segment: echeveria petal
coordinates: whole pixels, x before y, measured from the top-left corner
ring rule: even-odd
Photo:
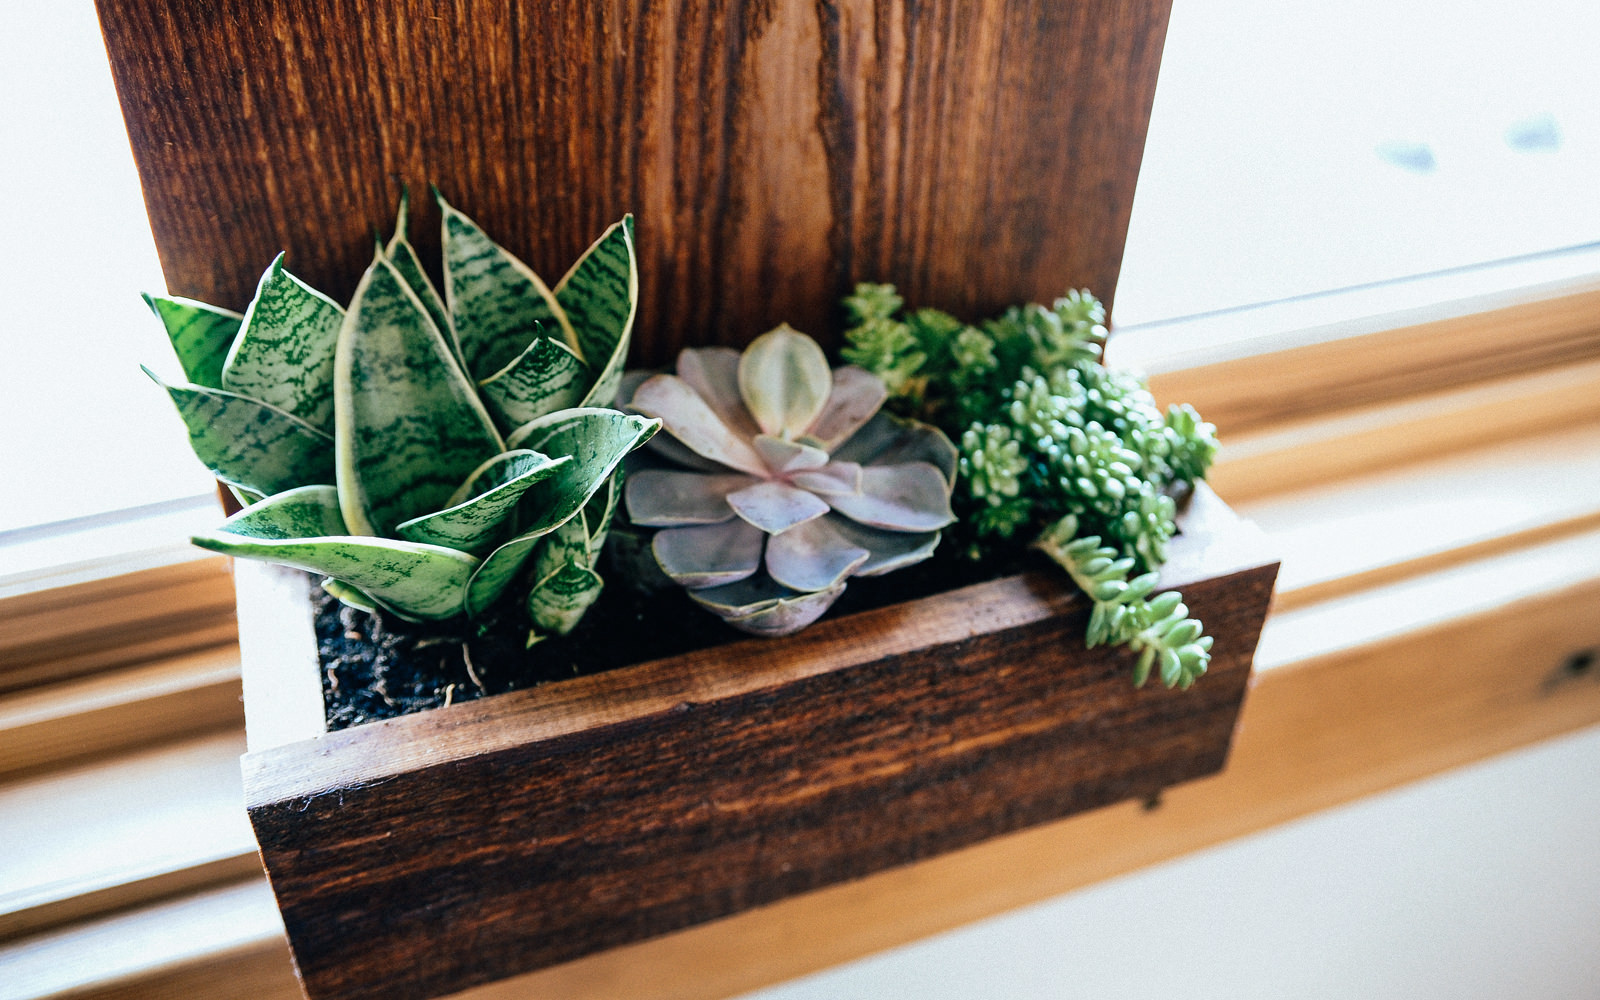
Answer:
[[[739,517],[769,534],[777,534],[809,520],[823,516],[829,509],[829,503],[809,492],[776,481],[763,481],[728,494],[727,501]]]
[[[283,269],[281,252],[263,275],[222,370],[222,388],[267,403],[296,416],[315,427],[331,432],[333,415],[333,381],[335,350],[345,312],[340,305]]]
[[[538,333],[538,323],[558,331],[574,352],[582,353],[571,324],[549,288],[526,264],[489,238],[478,225],[435,193],[442,215],[442,240],[447,306],[469,370],[474,378],[485,378],[512,362]]]
[[[839,584],[868,559],[870,554],[867,549],[850,543],[833,525],[842,518],[824,517],[800,524],[768,540],[764,565],[773,580],[796,591],[807,592],[827,590]]]
[[[583,362],[564,344],[543,336],[536,336],[524,351],[504,368],[478,384],[489,409],[504,428],[516,428],[549,413],[576,406],[584,397],[589,383],[589,373]]]
[[[939,529],[955,521],[950,505],[950,487],[939,469],[923,461],[891,466],[868,466],[863,469],[861,493],[856,495],[829,495],[827,500],[834,510],[864,525],[894,530],[919,532]]]
[[[408,540],[446,546],[481,556],[505,536],[508,523],[518,501],[534,483],[553,474],[559,466],[572,460],[568,455],[555,460],[529,449],[505,452],[485,463],[451,499],[451,505],[443,510],[401,523],[396,530],[399,536]]]
[[[335,489],[330,486],[309,486],[272,496],[230,517],[217,530],[193,537],[195,545],[229,555],[278,563],[334,577],[407,616],[428,620],[452,617],[462,611],[466,582],[479,560],[453,549],[398,540],[347,535]]]
[[[746,407],[740,392],[738,377],[740,354],[737,350],[725,347],[687,348],[680,352],[677,362],[677,374],[697,392],[730,429],[744,438],[752,438],[762,431]]]
[[[749,345],[741,356],[738,371],[740,394],[746,406],[764,433],[790,439],[797,438],[807,430],[822,411],[832,389],[832,374],[821,348],[814,340],[792,329],[785,324],[759,337]]]
[[[806,432],[806,437],[815,440],[824,450],[831,452],[854,434],[879,412],[889,393],[882,380],[865,369],[853,365],[834,369],[832,390],[821,413]]]
[[[582,354],[595,378],[591,390],[579,401],[581,406],[610,406],[614,401],[630,341],[638,297],[638,274],[632,238],[633,224],[631,214],[609,228],[584,253],[553,290],[557,301],[569,319]]]
[[[724,474],[730,472],[730,467],[695,453],[669,434],[656,434],[646,445],[645,451],[683,468],[714,474]]]
[[[311,484],[332,484],[335,480],[333,439],[300,419],[266,404],[225,391],[199,386],[168,386],[147,368],[146,374],[168,391],[188,429],[191,445],[198,459],[222,481],[264,496]]]
[[[828,453],[818,448],[766,435],[757,435],[753,440],[753,445],[770,471],[776,475],[820,468],[828,463]]]
[[[617,396],[614,405],[619,408],[625,409],[630,407],[632,398],[638,387],[657,373],[649,370],[635,369],[624,373],[620,378]]]
[[[852,576],[872,576],[884,574],[920,562],[933,554],[940,539],[939,531],[917,532],[893,531],[869,527],[835,514],[823,519],[834,527],[846,541],[869,551],[869,557],[852,571]]]
[[[661,569],[678,584],[692,589],[720,586],[748,578],[759,568],[765,536],[760,530],[738,519],[721,524],[666,529],[657,533],[652,542],[652,551]]]
[[[334,437],[340,495],[346,523],[353,534],[390,535],[400,522],[440,510],[461,483],[483,463],[505,449],[497,430],[443,337],[391,263],[381,257],[374,260],[359,285],[339,337],[334,388],[337,417]]]
[[[954,484],[958,450],[938,428],[912,421],[899,419],[880,412],[831,455],[835,460],[856,462],[862,465],[893,465],[911,462],[925,462],[939,469],[949,484]]]
[[[736,516],[726,497],[731,493],[749,487],[759,481],[753,477],[736,473],[711,475],[688,471],[657,469],[645,469],[629,474],[625,484],[625,496],[629,518],[636,524],[648,527],[665,527],[724,522]]]
[[[786,588],[761,573],[745,580],[724,586],[691,591],[690,597],[734,627],[754,635],[773,637],[791,634],[811,624],[824,613],[844,590],[843,583],[828,590],[809,593],[797,593]]]
[[[793,485],[824,496],[842,494],[856,494],[862,491],[862,467],[856,463],[833,461],[820,468],[796,473],[788,477]]]
[[[766,475],[766,467],[752,446],[724,423],[697,392],[685,381],[674,375],[657,375],[636,388],[629,406],[640,413],[660,419],[666,432],[697,454],[734,469],[758,476]]]
[[[196,386],[215,389],[222,389],[222,368],[243,321],[241,314],[187,298],[146,295],[142,296],[154,314],[161,320],[187,379]]]

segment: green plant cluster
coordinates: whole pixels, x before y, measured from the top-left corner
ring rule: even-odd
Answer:
[[[1165,684],[1186,686],[1204,670],[1209,641],[1196,636],[1174,645],[1153,642],[1153,630],[1181,605],[1174,597],[1147,598],[1176,527],[1174,493],[1205,475],[1218,447],[1214,429],[1186,404],[1161,411],[1140,377],[1101,364],[1107,334],[1102,303],[1086,292],[1075,291],[1047,306],[1029,303],[972,326],[934,308],[908,311],[892,285],[861,284],[843,301],[851,322],[843,357],[885,380],[896,412],[934,424],[960,444],[959,475],[954,501],[964,529],[963,550],[977,560],[1035,542],[1065,568],[1096,602],[1095,615],[1117,625],[1090,631],[1090,644],[1128,644],[1142,655],[1136,677],[1141,683],[1158,661]],[[1110,552],[1086,557],[1097,569],[1086,573],[1076,555]],[[1087,549],[1070,547],[1072,539],[1095,542]],[[1101,596],[1119,581],[1116,600]],[[1115,570],[1116,582],[1095,575]]]

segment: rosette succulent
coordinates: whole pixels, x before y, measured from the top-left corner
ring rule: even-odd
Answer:
[[[954,521],[950,501],[958,454],[941,431],[878,412],[888,393],[882,380],[855,365],[832,369],[814,340],[784,326],[757,338],[742,354],[728,348],[684,349],[674,374],[629,374],[623,392],[628,408],[661,421],[663,431],[642,454],[651,456],[628,476],[624,503],[634,525],[658,529],[650,547],[662,570],[702,605],[744,632],[773,636],[791,633],[813,622],[837,599],[851,576],[877,575],[910,565],[932,555],[942,528]]]
[[[186,423],[196,454],[247,506],[195,544],[234,556],[281,563],[325,575],[324,588],[348,604],[424,621],[481,613],[517,584],[538,628],[569,631],[601,589],[594,565],[618,500],[617,472],[624,457],[655,433],[657,421],[611,409],[631,333],[638,290],[630,218],[609,227],[553,289],[440,196],[443,219],[444,295],[428,279],[407,238],[405,200],[394,237],[378,249],[347,310],[272,262],[244,315],[186,299],[146,297],[170,335],[189,384],[165,386]]]

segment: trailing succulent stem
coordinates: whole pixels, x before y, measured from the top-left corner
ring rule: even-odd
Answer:
[[[1033,544],[1066,571],[1078,587],[1094,602],[1086,639],[1088,647],[1125,644],[1140,655],[1134,669],[1134,683],[1141,687],[1159,664],[1159,675],[1164,686],[1187,688],[1208,669],[1212,640],[1198,620],[1188,617],[1188,610],[1177,591],[1168,591],[1151,598],[1159,574],[1150,571],[1129,579],[1135,560],[1104,544],[1098,536],[1079,536],[1077,519],[1069,514],[1045,531]]]
[[[1217,450],[1214,428],[1187,405],[1160,411],[1141,378],[1101,365],[1107,333],[1103,306],[1087,292],[1073,292],[1047,307],[1031,303],[972,326],[931,308],[902,313],[903,302],[892,286],[862,284],[843,302],[852,323],[843,357],[880,376],[890,390],[889,409],[937,425],[959,443],[958,480],[954,494],[963,551],[975,559],[1010,552],[1036,538],[1092,597],[1082,565],[1116,576],[1094,584],[1116,598],[1096,599],[1103,627],[1091,631],[1090,644],[1127,644],[1141,654],[1136,676],[1142,682],[1157,663],[1168,685],[1187,686],[1205,667],[1195,652],[1199,636],[1176,642],[1191,629],[1184,618],[1167,621],[1180,602],[1144,599],[1176,530],[1176,495],[1205,474]],[[1060,554],[1078,533],[1112,555],[1066,565]]]

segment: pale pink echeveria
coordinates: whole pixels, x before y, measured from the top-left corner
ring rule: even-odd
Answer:
[[[742,631],[768,636],[787,635],[815,621],[843,592],[848,577],[878,575],[919,562],[933,553],[941,529],[954,520],[950,505],[957,451],[939,430],[878,412],[888,393],[880,379],[857,366],[830,369],[822,350],[812,339],[784,325],[756,339],[743,353],[718,347],[683,350],[675,374],[629,375],[620,400],[629,408],[662,421],[662,432],[646,446],[655,459],[632,472],[626,482],[625,507],[633,524],[658,529],[651,548],[663,571],[703,605]]]

